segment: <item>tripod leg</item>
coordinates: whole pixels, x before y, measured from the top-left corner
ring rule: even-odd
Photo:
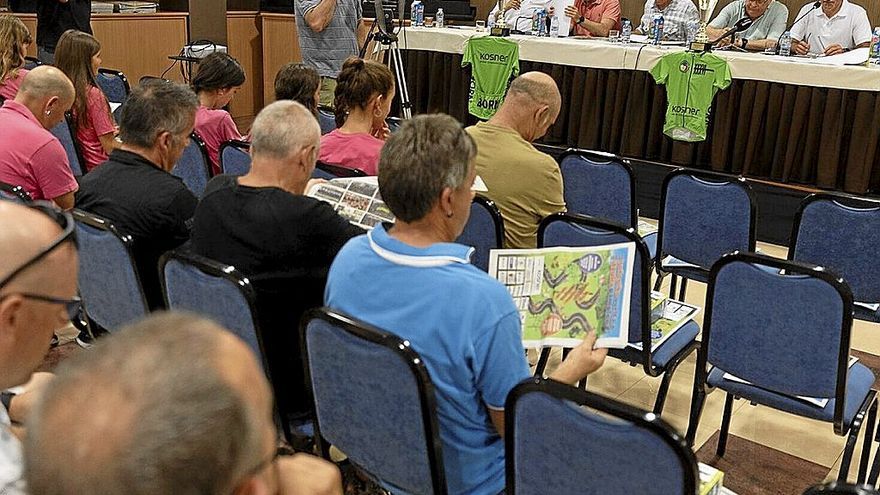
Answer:
[[[394,69],[397,81],[397,86],[400,98],[403,119],[410,119],[412,116],[411,103],[409,97],[405,71],[401,52],[397,43],[390,45],[391,55],[394,65]]]

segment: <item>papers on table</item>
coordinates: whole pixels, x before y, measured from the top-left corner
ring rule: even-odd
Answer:
[[[648,36],[643,34],[637,34],[633,33],[630,37],[630,41],[634,43],[647,43],[648,41]]]
[[[840,54],[829,56],[820,56],[813,58],[808,58],[803,60],[813,63],[823,65],[841,66],[848,65],[862,65],[868,60],[869,54],[869,48],[865,47],[866,48],[857,48]]]

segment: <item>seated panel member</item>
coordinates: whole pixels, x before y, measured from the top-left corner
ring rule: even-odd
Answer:
[[[530,33],[532,28],[532,16],[537,10],[545,9],[549,12],[552,8],[553,4],[553,0],[505,0],[502,6],[503,16],[506,23],[511,29],[525,33]],[[499,9],[497,2],[489,15],[489,19],[495,21]]]
[[[647,0],[638,30],[644,34],[650,34],[654,15],[658,13],[663,14],[664,20],[663,39],[670,41],[685,41],[687,37],[687,23],[692,22],[699,23],[699,12],[692,0]]]
[[[869,46],[872,36],[870,24],[865,9],[846,0],[822,0],[821,8],[809,13],[791,29],[792,43],[792,51],[800,56],[808,53],[830,55],[838,54],[851,49]],[[802,8],[799,15],[812,6],[808,4]]]
[[[777,0],[735,0],[723,8],[719,14],[710,22],[706,30],[711,40],[720,36],[735,24],[740,18],[749,17],[753,21],[752,25],[744,31],[736,34],[734,44],[741,48],[760,52],[769,46],[773,46],[785,30],[788,17],[788,8]],[[726,38],[718,44],[725,44],[730,42],[730,38]]]
[[[565,15],[571,19],[572,25],[571,35],[591,37],[607,37],[612,29],[620,30],[621,24],[621,10],[619,0],[576,0],[573,6],[566,7]]]

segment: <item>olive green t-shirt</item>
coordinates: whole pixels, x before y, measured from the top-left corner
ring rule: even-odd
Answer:
[[[538,225],[543,218],[566,209],[563,194],[563,185],[561,173],[553,157],[539,151],[512,129],[485,122],[481,122],[465,129],[477,144],[476,171],[486,185],[488,192],[480,193],[494,202],[499,209],[504,222],[504,248],[535,248]]]

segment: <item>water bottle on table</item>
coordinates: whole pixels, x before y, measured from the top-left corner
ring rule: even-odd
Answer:
[[[419,25],[418,18],[418,9],[421,4],[420,0],[413,0],[411,7],[411,24],[414,28]]]
[[[631,38],[632,30],[632,25],[630,20],[626,18],[622,19],[620,38],[620,42],[625,44],[630,42]]]
[[[438,8],[438,9],[435,16],[435,26],[439,28],[445,27],[444,26],[444,16],[445,16],[444,12],[442,8]]]
[[[880,27],[876,27],[873,31],[869,49],[869,57],[866,66],[870,66],[872,64],[876,64],[880,63]]]
[[[652,22],[652,44],[656,45],[660,45],[662,38],[663,40],[664,24],[664,18],[662,14],[658,13],[654,14]]]
[[[784,56],[791,56],[791,51],[792,39],[790,31],[785,31],[780,38],[779,43],[779,55]]]

